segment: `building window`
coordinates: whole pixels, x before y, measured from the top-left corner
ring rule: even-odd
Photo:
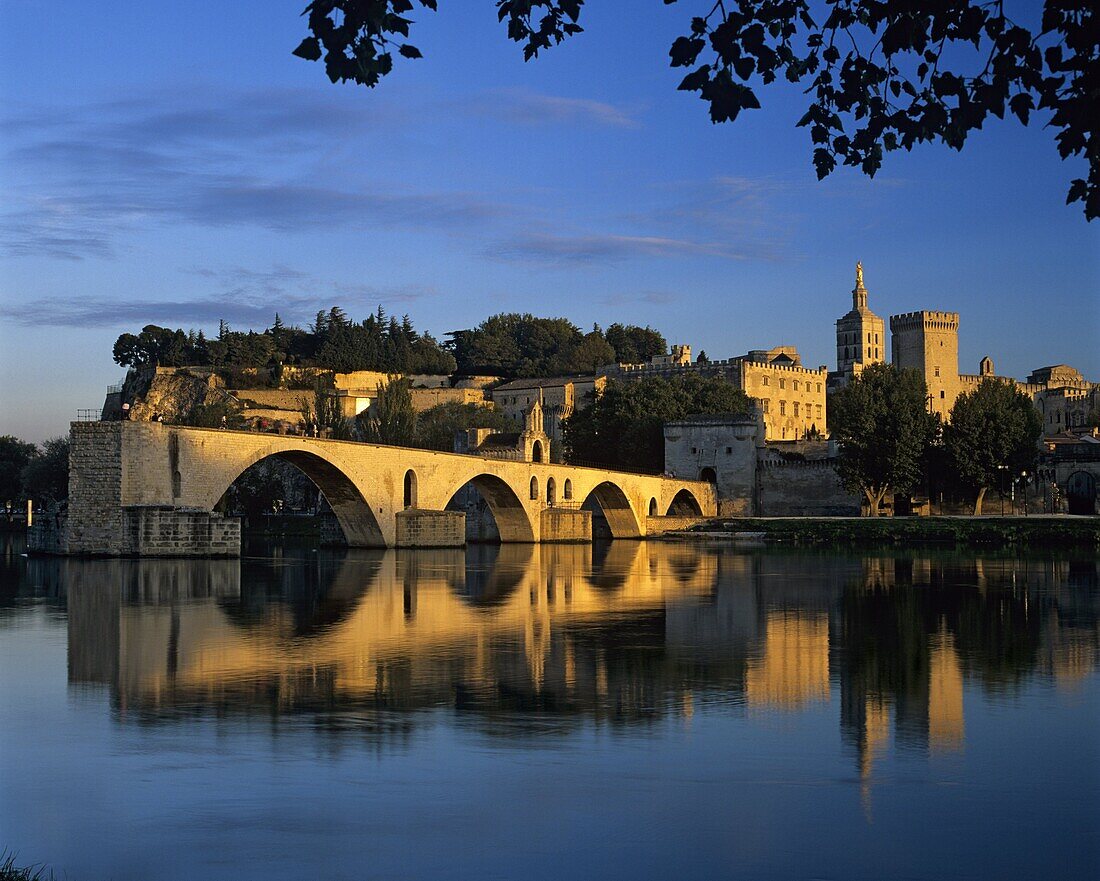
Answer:
[[[732,453],[732,447],[726,447],[726,455],[731,455]]]
[[[762,385],[766,387],[767,386],[769,385],[769,379],[766,375],[762,380]]]
[[[816,385],[816,392],[820,394],[822,390],[822,386],[820,382],[819,381]]]
[[[822,407],[820,404],[816,405],[816,414],[819,419],[822,418]]]
[[[940,393],[940,397],[941,399],[945,399],[945,391],[941,390]]]
[[[871,343],[871,334],[872,333],[868,332],[867,337],[867,342],[870,343]]]
[[[941,376],[940,375],[940,367],[936,366],[934,370],[934,375],[937,377]]]
[[[779,385],[780,389],[785,389],[786,387],[786,383],[785,379],[780,379],[779,381]]]
[[[694,454],[698,453],[697,452],[697,448],[693,447],[691,449],[691,453]]]
[[[795,380],[794,382],[793,380],[793,390],[798,392],[799,388],[799,381]]]
[[[878,333],[874,333],[874,341],[876,345],[879,343]]]
[[[769,413],[770,399],[763,399],[762,404],[762,409],[765,414]]]
[[[785,415],[786,413],[785,403],[784,401],[780,401],[779,405],[780,409],[780,415]]]
[[[793,406],[793,415],[798,418],[799,415],[799,403],[794,401]]]

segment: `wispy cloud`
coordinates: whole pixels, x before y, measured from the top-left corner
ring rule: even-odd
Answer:
[[[347,143],[347,135],[383,125],[385,114],[369,114],[313,93],[297,90],[270,90],[246,94],[173,96],[174,110],[164,111],[163,95],[100,104],[65,113],[32,112],[2,120],[8,144],[7,163],[22,183],[10,188],[7,212],[0,217],[0,245],[13,256],[43,255],[69,259],[110,256],[122,232],[144,225],[180,223],[211,227],[250,226],[281,231],[339,225],[343,229],[390,227],[463,231],[508,211],[472,193],[423,191],[413,186],[363,181],[356,166],[333,161],[334,144]]]
[[[601,298],[601,303],[610,306],[629,306],[638,304],[657,305],[663,305],[674,301],[674,295],[668,291],[650,290],[645,290],[634,292],[618,292],[610,294]]]
[[[501,242],[486,251],[486,256],[496,259],[510,261],[531,261],[568,264],[605,263],[640,257],[664,258],[686,256],[714,257],[733,260],[749,259],[757,255],[744,251],[721,242],[695,241],[684,239],[654,236],[603,234],[562,235],[540,232],[523,234]]]
[[[37,299],[10,297],[0,304],[0,318],[25,326],[140,328],[148,323],[172,326],[211,327],[223,320],[238,328],[268,328],[277,311],[286,324],[309,322],[318,310],[340,305],[354,318],[373,312],[378,305],[388,308],[439,294],[432,286],[407,284],[391,287],[322,279],[289,266],[276,264],[267,270],[242,267],[194,267],[184,273],[203,280],[213,289],[167,295],[163,298],[142,297],[136,298],[69,296]]]
[[[634,128],[639,126],[636,114],[622,107],[606,102],[590,99],[548,95],[520,89],[500,89],[491,91],[461,103],[461,107],[477,115],[495,118],[508,123],[524,125],[590,125],[620,128]]]

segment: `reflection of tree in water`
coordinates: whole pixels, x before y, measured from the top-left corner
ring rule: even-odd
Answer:
[[[1012,694],[1037,673],[1063,679],[1073,670],[1095,670],[1100,654],[1100,610],[1096,588],[1097,560],[1071,562],[1036,559],[896,559],[891,574],[875,564],[865,566],[866,577],[845,587],[834,622],[832,663],[842,685],[841,725],[846,742],[853,746],[865,771],[876,744],[884,740],[886,719],[893,713],[893,730],[900,743],[936,750],[960,747],[963,738],[964,682],[979,684],[987,695]]]

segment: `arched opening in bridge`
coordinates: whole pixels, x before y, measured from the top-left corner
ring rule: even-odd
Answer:
[[[681,489],[674,497],[667,512],[668,516],[702,516],[702,509],[694,495],[688,489]]]
[[[640,538],[643,534],[638,518],[630,504],[629,500],[621,488],[606,480],[594,488],[586,497],[581,505],[582,509],[592,511],[593,538]]]
[[[717,480],[716,470],[711,467],[705,467],[700,472],[698,480],[716,484]]]
[[[658,506],[656,498],[651,498],[649,503],[648,510],[648,516],[653,517],[658,516]]]
[[[417,507],[417,478],[415,472],[411,469],[406,472],[404,479],[404,489],[403,504],[406,509]]]
[[[522,500],[505,481],[495,475],[483,474],[474,478],[456,490],[446,505],[447,510],[463,512],[466,516],[466,537],[469,542],[534,542],[534,530]]]
[[[539,490],[537,477],[532,476],[530,482],[530,500],[539,500]]]
[[[314,453],[298,450],[288,450],[265,456],[245,468],[222,493],[213,508],[229,515],[246,517],[245,531],[265,525],[274,514],[318,517],[322,543],[358,547],[385,547],[385,542],[375,514],[354,483],[336,466]]]
[[[547,481],[546,501],[548,506],[553,507],[556,503],[556,480],[551,476]]]
[[[532,446],[532,461],[538,463],[542,463],[544,459],[543,445],[541,441],[535,440]]]
[[[564,482],[563,487],[563,498],[566,500],[571,500],[573,497],[572,483],[570,479],[567,478]]]

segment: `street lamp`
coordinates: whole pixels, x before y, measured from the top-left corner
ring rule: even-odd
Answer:
[[[1028,516],[1027,485],[1028,487],[1028,472],[1024,469],[1021,473],[1022,492],[1023,494],[1025,513],[1025,517]]]

